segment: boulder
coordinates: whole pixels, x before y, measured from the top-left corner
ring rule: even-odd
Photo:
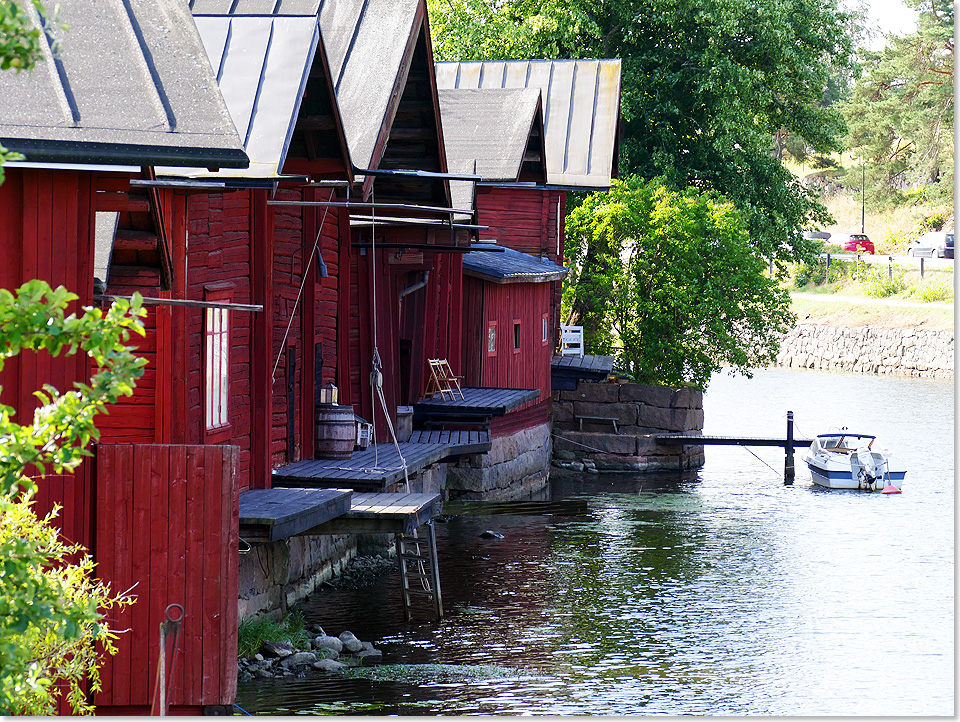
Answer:
[[[280,663],[281,666],[288,669],[292,667],[310,665],[317,661],[317,656],[312,652],[297,652],[282,659]]]
[[[312,667],[318,670],[328,672],[339,670],[347,666],[347,665],[332,659],[323,659],[313,663]]]
[[[343,643],[343,649],[344,649],[351,653],[358,652],[363,649],[362,643],[352,632],[344,631],[339,636],[340,641]]]
[[[369,649],[363,649],[355,655],[362,666],[372,666],[382,662],[383,656],[382,652],[374,648]]]
[[[342,651],[343,647],[343,643],[340,638],[327,635],[322,635],[314,638],[311,643],[313,649],[328,649],[338,653]]]
[[[262,644],[259,651],[265,658],[284,658],[294,654],[297,650],[290,644],[283,642],[273,642],[267,641]]]

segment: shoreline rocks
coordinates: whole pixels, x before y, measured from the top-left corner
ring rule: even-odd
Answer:
[[[285,642],[265,642],[253,658],[238,658],[238,682],[245,682],[260,679],[303,677],[312,672],[330,673],[348,667],[373,666],[382,662],[383,653],[370,642],[360,640],[351,632],[346,630],[336,637],[327,634],[320,625],[311,625],[309,630],[313,636],[307,642],[308,648],[299,648]]]

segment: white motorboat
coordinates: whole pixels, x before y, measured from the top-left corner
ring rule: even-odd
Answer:
[[[905,467],[886,450],[873,435],[851,433],[844,429],[837,432],[818,435],[803,458],[809,469],[814,483],[822,487],[843,489],[880,490],[886,493],[899,493],[906,471]]]

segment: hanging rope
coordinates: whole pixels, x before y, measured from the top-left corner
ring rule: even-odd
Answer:
[[[302,280],[294,306],[292,310],[271,376],[271,381],[275,383],[275,375],[281,358],[283,354],[286,343],[296,312],[301,300],[306,283],[309,277],[308,271],[312,265],[314,257],[318,252],[323,226],[330,208],[326,207],[320,223],[315,241],[311,251],[309,260],[303,267]]]

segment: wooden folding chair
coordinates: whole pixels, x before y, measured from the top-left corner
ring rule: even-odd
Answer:
[[[459,383],[460,378],[453,373],[448,361],[444,359],[428,359],[431,374],[425,394],[430,397],[440,392],[441,398],[446,400],[449,393],[449,400],[455,400],[458,394],[462,401],[464,396]]]

